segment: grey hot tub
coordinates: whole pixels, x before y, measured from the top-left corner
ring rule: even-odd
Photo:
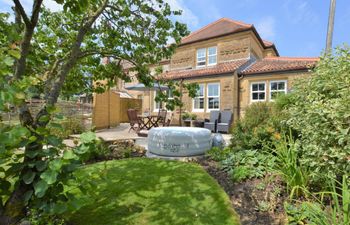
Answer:
[[[148,138],[148,151],[153,154],[162,156],[179,157],[193,156],[202,155],[211,148],[211,132],[207,129],[202,128],[186,127],[162,127],[160,128],[153,128],[149,131]]]

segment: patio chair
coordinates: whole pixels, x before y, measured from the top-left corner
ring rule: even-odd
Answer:
[[[159,111],[158,116],[157,123],[162,125],[165,126],[167,122],[166,118],[167,116],[167,110],[163,109],[162,109],[160,110]]]
[[[220,116],[220,111],[211,111],[210,114],[210,120],[208,122],[204,122],[204,128],[211,130],[212,132],[216,132],[217,124],[219,120]]]
[[[130,132],[130,130],[134,130],[137,134],[139,132],[142,122],[138,117],[137,115],[137,111],[134,109],[128,109],[127,112],[128,117],[130,125],[131,126],[128,132]]]
[[[220,122],[217,125],[217,131],[219,132],[223,132],[228,133],[229,131],[229,129],[232,123],[233,117],[233,113],[230,111],[222,111],[221,114]]]

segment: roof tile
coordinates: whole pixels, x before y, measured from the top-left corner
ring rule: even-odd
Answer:
[[[241,72],[241,74],[255,74],[271,72],[284,71],[296,70],[307,69],[314,67],[319,60],[319,58],[296,57],[295,57],[268,57],[257,61]]]
[[[181,42],[181,44],[186,44],[194,42],[211,38],[220,36],[237,32],[247,30],[252,28],[252,25],[237,21],[229,19],[230,18],[222,18],[198,30],[193,32],[189,35],[183,38]]]
[[[175,70],[166,72],[162,74],[161,75],[162,78],[167,79],[177,79],[188,78],[192,78],[210,75],[216,75],[234,72],[240,67],[247,62],[248,62],[248,59],[239,59],[241,60],[237,60],[228,62],[220,63],[214,66],[207,67],[198,69],[182,70]]]

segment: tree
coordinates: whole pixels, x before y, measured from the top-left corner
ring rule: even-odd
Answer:
[[[93,141],[93,135],[87,134],[81,146],[73,151],[64,150],[63,155],[60,149],[64,149],[61,140],[49,133],[47,126],[51,124],[55,105],[62,90],[69,92],[77,88],[73,83],[77,79],[83,80],[82,85],[92,80],[108,79],[110,81],[117,77],[127,80],[129,75],[123,70],[123,64],[127,62],[133,65],[130,71],[135,73],[140,82],[150,84],[156,78],[150,75],[148,65],[153,65],[165,58],[169,58],[182,37],[187,34],[186,25],[176,22],[172,22],[171,17],[181,13],[170,9],[169,5],[161,0],[59,0],[55,0],[63,5],[64,11],[53,13],[43,7],[42,0],[34,0],[31,15],[27,15],[20,1],[14,0],[15,24],[8,23],[5,16],[0,17],[3,27],[15,34],[11,37],[1,34],[1,49],[0,54],[4,59],[0,64],[1,86],[0,101],[0,111],[7,111],[9,106],[18,108],[21,125],[9,126],[0,123],[0,149],[1,169],[6,176],[1,181],[2,192],[9,195],[0,202],[0,224],[13,224],[23,217],[26,206],[33,206],[50,213],[64,210],[64,205],[54,204],[58,201],[63,201],[70,197],[63,192],[62,179],[70,178],[80,155],[88,151],[89,142]],[[29,98],[32,89],[46,100],[40,111],[34,116],[30,110],[25,100]],[[104,57],[111,58],[113,62],[103,66],[99,60]],[[168,39],[172,39],[176,42],[168,46]],[[14,186],[9,181],[11,179],[15,181]],[[43,145],[50,146],[43,150]],[[12,37],[20,37],[19,41]],[[91,76],[85,75],[91,72]]]

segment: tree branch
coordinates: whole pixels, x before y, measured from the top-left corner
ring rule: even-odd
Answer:
[[[68,58],[66,63],[62,65],[62,66],[58,72],[58,74],[57,78],[52,87],[50,92],[48,94],[46,104],[49,105],[54,105],[57,101],[60,92],[63,85],[65,79],[71,69],[72,69],[79,58],[79,56],[81,53],[80,48],[85,36],[90,29],[93,24],[102,13],[105,9],[108,3],[108,0],[104,0],[103,4],[95,11],[93,15],[87,17],[86,22],[82,25],[77,34],[75,42],[72,44],[71,51],[69,58]]]
[[[38,21],[39,14],[41,6],[43,0],[38,0],[34,1],[33,6],[31,19],[32,20],[28,21],[28,18],[25,13],[22,6],[18,0],[14,0],[15,4],[17,3],[19,8],[17,9],[20,11],[22,18],[25,22],[25,31],[22,43],[21,44],[21,55],[19,59],[16,64],[15,73],[14,75],[15,79],[20,79],[24,74],[26,67],[26,59],[29,53],[30,47],[30,43],[32,39],[33,33]],[[21,7],[22,9],[23,12],[21,12]]]
[[[26,26],[30,26],[31,24],[31,22],[26,14],[26,13],[22,5],[19,0],[13,0],[13,1],[15,5],[15,7],[20,14],[23,20],[26,25]]]

